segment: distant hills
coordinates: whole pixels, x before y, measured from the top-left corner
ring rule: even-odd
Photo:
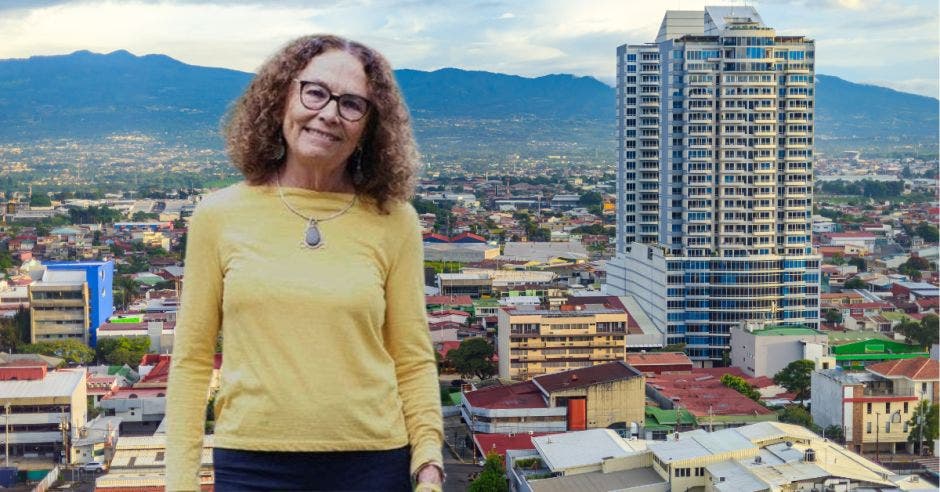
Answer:
[[[192,66],[162,55],[136,56],[124,50],[106,54],[79,51],[68,55],[0,60],[0,141],[19,141],[40,138],[90,138],[109,134],[138,132],[195,139],[196,144],[221,146],[216,134],[220,119],[229,104],[243,91],[253,74],[226,69]],[[435,71],[397,70],[396,75],[416,122],[418,142],[429,149],[452,146],[451,155],[460,156],[460,146],[476,147],[473,137],[500,138],[505,149],[532,147],[531,138],[579,140],[559,143],[563,147],[569,144],[607,161],[614,155],[615,90],[593,78],[558,75],[529,78],[493,73],[449,68]],[[821,148],[828,142],[884,142],[897,145],[935,140],[938,123],[938,100],[879,87],[852,83],[833,76],[819,75],[816,89],[817,143]],[[448,133],[452,127],[459,137],[456,141]]]

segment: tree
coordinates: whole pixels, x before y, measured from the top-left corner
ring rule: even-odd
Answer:
[[[125,275],[119,275],[114,277],[113,284],[113,289],[115,294],[119,294],[121,300],[120,305],[122,310],[126,310],[128,305],[133,302],[137,294],[139,285],[135,279]]]
[[[84,365],[89,363],[94,360],[95,355],[91,348],[90,348],[80,341],[71,340],[60,340],[34,343],[25,345],[19,348],[20,353],[31,353],[57,357],[64,359],[65,363],[69,365]]]
[[[926,314],[919,323],[911,320],[907,320],[903,321],[896,327],[896,331],[904,335],[908,343],[913,343],[921,347],[928,347],[936,343],[940,343],[940,318],[935,314]]]
[[[591,191],[584,194],[579,197],[579,205],[583,207],[599,206],[603,206],[603,197],[600,193]]]
[[[10,353],[14,353],[21,342],[19,338],[15,324],[12,320],[0,320],[0,351]]]
[[[773,381],[787,389],[787,391],[796,393],[795,398],[802,402],[810,395],[811,381],[811,374],[815,368],[815,362],[804,359],[792,362],[774,376]]]
[[[801,405],[787,405],[784,408],[778,418],[782,422],[800,425],[810,429],[814,429],[814,425],[812,417],[809,411]]]
[[[843,317],[840,311],[836,309],[827,309],[824,314],[824,318],[827,323],[834,324],[843,323]]]
[[[30,207],[48,207],[52,205],[51,199],[47,194],[43,193],[35,193],[30,196]]]
[[[867,272],[867,263],[865,259],[860,257],[853,257],[848,260],[849,264],[857,267],[858,272]]]
[[[830,425],[824,429],[823,433],[824,437],[838,442],[844,442],[844,437],[843,428],[838,425]]]
[[[928,449],[932,449],[940,431],[940,405],[936,404],[931,404],[929,400],[921,400],[915,408],[911,419],[908,423],[910,430],[908,437],[908,442],[914,445],[917,454],[920,455],[924,443]],[[922,435],[923,441],[920,440]]]
[[[865,283],[858,277],[853,277],[844,283],[844,288],[849,289],[865,289]]]
[[[494,353],[494,348],[484,338],[470,338],[462,341],[459,347],[448,352],[446,358],[454,368],[462,377],[466,378],[474,376],[480,379],[485,379],[495,374],[497,370],[491,359]]]
[[[468,485],[468,492],[509,492],[508,484],[505,478],[505,469],[502,463],[502,458],[496,453],[491,451],[487,454],[485,463],[482,471],[478,477]]]
[[[13,322],[18,336],[18,340],[24,343],[31,340],[31,317],[30,310],[20,306],[13,318]]]
[[[723,385],[732,389],[755,401],[759,402],[761,397],[760,393],[751,385],[744,380],[743,378],[729,374],[724,374],[720,379],[720,381]]]
[[[652,352],[684,352],[686,345],[685,343],[678,343],[674,344],[669,344],[661,348],[653,349]]]
[[[940,241],[940,230],[935,226],[927,222],[921,222],[915,229],[916,234],[923,238],[924,241],[932,243]]]
[[[131,337],[111,337],[99,339],[96,348],[97,359],[111,365],[121,366],[125,364],[132,367],[137,367],[143,355],[149,352],[151,340],[148,336],[135,336]]]

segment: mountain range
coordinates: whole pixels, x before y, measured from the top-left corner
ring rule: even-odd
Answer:
[[[115,133],[144,133],[158,135],[188,136],[207,145],[221,146],[216,135],[220,119],[231,102],[245,89],[253,73],[189,65],[163,55],[136,56],[123,50],[103,55],[81,50],[67,55],[0,60],[0,141],[26,141],[37,138],[93,138]],[[594,78],[557,74],[534,78],[448,68],[430,72],[406,69],[396,70],[396,77],[415,120],[418,143],[433,148],[445,142],[472,146],[474,137],[491,138],[499,134],[503,144],[524,146],[533,138],[576,138],[581,149],[594,147],[608,157],[614,154],[615,117],[615,90]],[[938,124],[938,99],[846,81],[837,77],[818,74],[816,88],[816,124],[817,148],[833,142],[902,145],[935,141]],[[576,128],[575,135],[562,130]]]

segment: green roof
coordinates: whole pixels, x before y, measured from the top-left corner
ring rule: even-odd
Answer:
[[[811,335],[823,335],[823,333],[808,327],[802,326],[770,326],[760,330],[752,331],[753,335],[758,336],[788,336]]]
[[[461,391],[455,391],[449,393],[449,397],[451,402],[454,406],[460,406],[462,403],[462,395]]]
[[[119,316],[113,316],[107,320],[111,323],[119,324],[126,323],[143,323],[143,315],[121,315]]]
[[[882,333],[871,331],[847,331],[843,332],[835,331],[829,331],[828,333],[830,345],[840,345],[857,341],[873,339],[889,340],[891,339]]]
[[[838,361],[851,361],[856,360],[861,361],[866,360],[870,361],[874,360],[878,361],[887,360],[895,360],[908,359],[920,357],[929,357],[930,353],[922,352],[920,353],[909,353],[891,354],[887,353],[869,354],[854,354],[836,355],[835,358]]]
[[[676,410],[665,410],[657,407],[645,406],[645,415],[654,422],[648,420],[645,426],[648,430],[651,425],[658,427],[666,427],[671,428],[676,425]],[[679,412],[682,425],[694,425],[697,423],[695,417],[687,409],[680,409]],[[653,429],[656,430],[663,430],[661,429]]]
[[[914,345],[910,345],[885,339],[870,338],[870,339],[863,340],[832,347],[831,352],[835,356],[844,355],[859,355],[878,354],[882,355],[895,354],[923,354],[923,348]]]
[[[472,301],[474,306],[491,307],[498,306],[500,302],[496,299],[477,299]]]
[[[883,317],[891,321],[902,321],[906,319],[912,319],[907,314],[898,312],[893,312],[885,311],[880,313]]]

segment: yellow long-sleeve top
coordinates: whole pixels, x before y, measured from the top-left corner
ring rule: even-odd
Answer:
[[[415,211],[408,203],[393,204],[387,216],[360,202],[343,215],[319,224],[325,246],[314,251],[301,246],[307,223],[284,207],[274,187],[237,184],[209,195],[197,206],[189,228],[183,291],[172,360],[167,403],[167,490],[197,490],[204,428],[207,391],[218,334],[223,334],[222,383],[215,402],[215,447],[268,451],[329,451],[386,450],[411,445],[411,473],[428,461],[441,461],[442,423],[435,362],[424,310],[422,244]],[[343,209],[353,195],[284,188],[285,199],[301,213],[323,218]]]

